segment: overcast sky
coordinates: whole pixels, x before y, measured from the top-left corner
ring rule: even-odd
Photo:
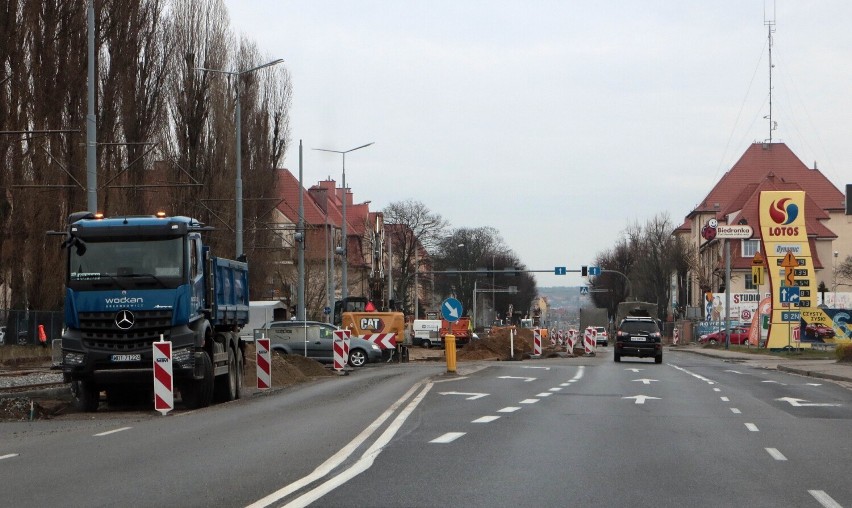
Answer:
[[[414,198],[450,221],[453,227],[494,226],[529,269],[579,268],[613,245],[628,225],[666,212],[676,227],[752,143],[769,138],[769,91],[766,17],[773,18],[771,0],[498,1],[434,0],[416,1],[226,0],[234,31],[255,41],[269,59],[283,58],[291,74],[294,91],[291,118],[293,144],[284,165],[298,176],[298,141],[303,140],[305,187],[328,177],[341,181],[341,157],[310,148],[345,150],[371,142],[376,144],[346,156],[347,180],[357,202],[371,201],[371,210],[380,210],[391,202]],[[779,0],[775,9],[773,100],[774,140],[786,142],[808,167],[815,163],[839,189],[852,182],[852,138],[849,125],[852,102],[852,2]],[[535,274],[540,286],[580,285],[580,275]]]

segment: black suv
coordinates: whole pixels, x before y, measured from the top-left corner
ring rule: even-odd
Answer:
[[[655,363],[661,364],[663,354],[660,330],[655,320],[649,317],[629,317],[622,320],[617,329],[614,353],[614,362],[620,362],[622,356],[647,357],[655,357]]]

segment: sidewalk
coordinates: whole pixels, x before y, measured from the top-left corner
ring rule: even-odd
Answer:
[[[740,363],[744,363],[755,367],[778,370],[823,379],[852,383],[852,364],[845,364],[839,363],[835,360],[803,360],[792,358],[743,353],[729,350],[705,348],[689,345],[670,347],[669,351],[685,352],[723,359]]]

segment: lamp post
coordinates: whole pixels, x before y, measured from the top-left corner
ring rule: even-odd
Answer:
[[[236,96],[235,114],[236,132],[236,180],[235,184],[236,192],[236,224],[235,228],[236,232],[235,247],[237,260],[244,254],[243,249],[243,198],[242,181],[241,158],[241,116],[240,93],[240,78],[244,75],[258,70],[267,67],[275,65],[284,61],[283,59],[279,59],[242,71],[230,71],[197,67],[194,69],[209,72],[220,73],[237,77],[235,86]]]
[[[342,199],[343,203],[342,208],[342,224],[341,228],[343,245],[337,252],[343,255],[342,269],[341,296],[344,300],[348,295],[348,282],[347,273],[348,263],[347,240],[347,216],[346,212],[347,208],[346,204],[347,198],[346,193],[345,162],[345,155],[350,152],[364,148],[374,144],[374,141],[370,143],[347,150],[343,151],[319,148],[314,148],[314,150],[334,153],[338,153],[342,155],[342,181],[343,195]]]

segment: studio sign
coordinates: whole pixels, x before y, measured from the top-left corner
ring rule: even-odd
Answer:
[[[752,237],[753,233],[751,226],[747,225],[723,225],[719,224],[716,228],[716,238],[725,239],[747,239]]]

